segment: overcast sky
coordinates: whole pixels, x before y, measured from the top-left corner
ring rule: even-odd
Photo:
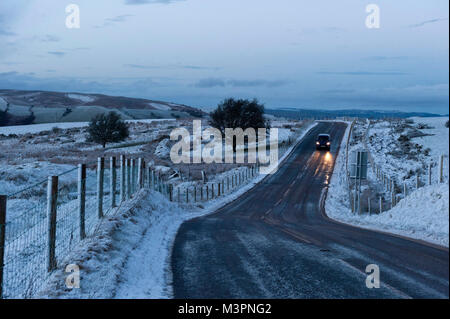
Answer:
[[[0,88],[31,89],[101,93],[163,100],[204,107],[214,106],[225,97],[257,98],[268,107],[396,109],[403,111],[422,111],[448,113],[449,93],[449,25],[447,0],[339,0],[302,1],[298,0],[70,0],[0,0]],[[71,3],[79,4],[81,28],[66,29],[66,6]],[[380,7],[380,29],[366,28],[366,6],[371,2]]]

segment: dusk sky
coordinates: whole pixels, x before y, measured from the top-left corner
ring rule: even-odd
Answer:
[[[341,0],[302,1],[297,0],[72,0],[1,0],[0,8],[0,88],[46,90],[97,93],[154,99],[210,108],[226,97],[257,98],[269,108],[284,107],[338,109],[351,108],[448,113],[449,93],[449,22],[448,18],[449,4],[448,0],[381,0],[377,1]],[[365,6],[372,2],[380,7],[380,29],[367,28],[365,22],[367,15]],[[72,2],[80,7],[80,29],[68,29],[65,24],[67,14],[65,9]]]

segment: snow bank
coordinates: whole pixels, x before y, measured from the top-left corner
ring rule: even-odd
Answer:
[[[349,132],[349,128],[341,144],[341,150],[336,160],[335,167],[330,183],[325,208],[328,216],[339,221],[369,229],[374,229],[393,233],[427,241],[440,245],[449,246],[449,191],[448,184],[437,184],[421,188],[411,193],[406,199],[402,199],[394,208],[381,214],[376,214],[368,215],[367,213],[360,215],[352,213],[349,207],[349,198],[345,178],[345,149],[346,137]],[[378,211],[378,205],[373,202],[373,211]]]

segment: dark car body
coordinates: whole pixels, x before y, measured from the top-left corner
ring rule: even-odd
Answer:
[[[329,134],[319,134],[316,140],[316,148],[317,150],[321,149],[330,150],[331,144],[331,139]]]

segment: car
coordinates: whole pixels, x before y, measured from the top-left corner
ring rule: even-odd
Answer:
[[[316,149],[318,150],[323,149],[330,150],[331,144],[331,139],[329,134],[320,134],[317,136],[316,145]]]

